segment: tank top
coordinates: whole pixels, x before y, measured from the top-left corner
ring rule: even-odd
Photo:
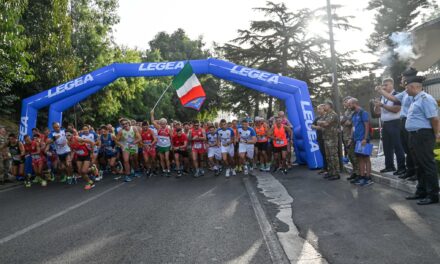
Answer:
[[[279,129],[275,124],[273,133],[274,137],[273,143],[274,147],[282,147],[287,145],[287,141],[286,132],[283,124]]]
[[[13,160],[17,161],[21,161],[22,160],[21,153],[20,155],[19,143],[14,144],[16,145],[11,145],[10,142],[8,145],[9,151],[11,155]]]
[[[112,138],[111,134],[108,134],[106,139],[102,134],[100,138],[101,142],[101,145],[106,153],[113,153],[114,151],[115,143],[113,139]]]
[[[192,148],[196,149],[200,149],[204,148],[204,141],[200,139],[196,139],[198,140],[192,140]],[[203,135],[203,130],[200,128],[196,130],[193,128],[192,127],[191,132],[192,137],[198,136],[196,137],[202,137]]]
[[[157,146],[160,147],[170,147],[171,145],[170,132],[168,128],[162,129],[161,127],[158,131],[158,136]]]
[[[71,149],[77,154],[75,155],[82,156],[88,156],[89,154],[89,149],[86,144],[80,144],[76,136],[74,136],[71,141],[70,144]]]
[[[142,132],[141,136],[143,144],[144,144],[144,148],[148,147],[146,148],[152,147],[152,143],[154,139],[153,136],[153,131],[149,129],[147,130]]]
[[[268,140],[268,139],[266,135],[267,130],[265,126],[263,125],[259,125],[261,126],[255,127],[255,129],[257,136],[257,142],[267,142]]]
[[[133,126],[130,126],[130,129],[128,131],[124,129],[122,131],[122,141],[123,141],[125,145],[132,145],[134,143],[135,139],[135,132]]]
[[[29,144],[24,144],[25,151],[26,153],[31,155],[33,159],[38,159],[40,158],[40,154],[41,153],[37,152],[37,145],[38,143],[34,141],[33,141]]]

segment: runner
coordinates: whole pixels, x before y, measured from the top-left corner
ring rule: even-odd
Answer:
[[[84,190],[89,190],[95,187],[95,183],[90,179],[88,175],[89,169],[91,165],[91,152],[89,146],[93,147],[95,142],[88,139],[82,138],[78,136],[74,136],[74,130],[67,130],[67,132],[65,133],[69,147],[75,152],[76,156],[76,163],[78,172],[86,183]]]
[[[131,176],[135,173],[131,173],[131,168],[130,161],[136,158],[138,153],[138,148],[137,144],[141,141],[141,137],[134,127],[130,125],[129,119],[122,119],[121,121],[122,129],[118,133],[116,137],[116,143],[121,147],[122,151],[122,155],[124,164],[125,175],[124,182],[132,182]]]
[[[235,170],[233,166],[234,166],[233,157],[234,159],[234,148],[235,138],[234,133],[232,129],[227,127],[227,125],[226,120],[222,119],[220,122],[220,126],[221,128],[217,131],[218,137],[218,145],[220,148],[222,156],[223,161],[225,164],[226,168],[225,177],[227,178],[231,177],[230,176],[231,171],[234,177],[236,174]]]
[[[257,138],[257,142],[255,146],[256,153],[257,159],[260,163],[260,171],[270,171],[270,167],[268,163],[267,148],[268,150],[268,138],[267,134],[269,129],[263,118],[256,118],[255,123],[255,130]]]
[[[59,170],[62,174],[59,182],[66,182],[70,184],[72,183],[73,177],[72,159],[71,150],[67,143],[67,139],[65,134],[65,130],[61,128],[59,122],[54,122],[52,125],[54,131],[50,133],[46,143],[46,147],[45,152],[48,153],[51,144],[54,143],[55,150],[59,160]],[[65,177],[67,173],[67,178]]]
[[[188,143],[188,139],[186,135],[183,131],[182,128],[177,128],[174,135],[172,139],[172,146],[174,154],[174,158],[176,163],[177,177],[179,179],[182,175],[183,167],[181,163],[186,161],[185,160],[188,156],[187,147]]]
[[[98,140],[98,135],[92,130],[90,125],[84,125],[82,130],[80,134],[81,139],[86,139],[95,143],[94,144],[93,148],[90,144],[87,144],[87,148],[88,147],[91,154],[91,168],[90,168],[95,181],[100,181],[101,179],[102,171],[98,170],[99,166],[98,161],[99,148],[100,144],[100,140]]]
[[[254,145],[256,142],[256,134],[255,130],[251,127],[249,127],[249,123],[247,118],[242,120],[242,126],[238,128],[239,144],[239,150],[240,162],[243,167],[243,171],[244,175],[249,175],[249,169],[253,169],[252,165],[247,163],[246,158],[252,163],[254,156]]]
[[[108,128],[108,126],[101,126],[100,146],[100,153],[103,158],[104,159],[106,164],[110,167],[112,174],[116,174],[119,173],[116,168],[116,164],[117,152],[115,148],[116,144],[115,139],[116,141],[116,139],[115,135],[111,134]]]
[[[237,125],[238,121],[234,119],[232,121],[230,126],[234,133],[234,151],[233,164],[236,166],[235,169],[237,172],[241,172],[242,170],[242,168],[240,164],[239,155],[239,143],[237,139],[238,135],[238,127]]]
[[[11,171],[12,175],[18,180],[23,179],[24,177],[24,168],[25,162],[24,158],[25,154],[25,150],[23,144],[19,141],[18,141],[17,137],[14,133],[10,133],[8,138],[8,142],[7,146],[9,150],[9,152],[12,158]]]
[[[154,118],[154,112],[153,109],[150,113],[151,117],[151,121],[154,125],[156,128],[158,132],[158,138],[157,145],[160,159],[160,163],[163,171],[164,176],[168,177],[172,176],[170,174],[170,159],[169,155],[171,146],[171,140],[170,131],[168,127],[167,126],[167,121],[164,117],[158,121],[157,122]]]
[[[292,157],[291,159],[292,153],[292,148],[293,134],[288,134],[290,133],[286,134],[287,138],[287,153],[286,158],[288,170],[292,168]],[[283,111],[279,111],[278,113],[278,117],[280,117],[282,121],[281,122],[284,126],[290,128],[291,131],[293,128],[292,124],[290,122],[286,117],[284,112]]]
[[[44,178],[43,173],[44,164],[46,163],[44,156],[41,153],[45,146],[43,142],[41,142],[40,136],[38,133],[34,133],[32,141],[29,135],[24,135],[24,142],[25,142],[24,146],[26,155],[31,156],[32,160],[32,167],[36,177],[35,178],[34,183],[40,183],[43,187],[47,186],[47,179]],[[31,183],[28,175],[25,180],[25,187],[31,187]]]
[[[221,170],[218,163],[222,158],[221,152],[219,147],[217,143],[218,141],[218,134],[215,128],[212,124],[208,129],[209,129],[209,131],[206,136],[207,138],[208,151],[208,155],[207,156],[211,167],[214,171],[215,173],[215,177],[219,175]]]
[[[273,137],[274,168],[274,172],[281,168],[284,174],[287,174],[287,170],[286,166],[287,166],[286,160],[287,152],[287,134],[291,135],[292,132],[290,128],[283,125],[282,122],[282,118],[276,117],[275,125],[271,128],[269,132],[269,136]],[[280,156],[281,153],[281,158]]]
[[[146,120],[142,124],[142,132],[141,134],[143,150],[143,156],[147,171],[147,176],[151,177],[153,173],[153,165],[155,164],[156,154],[156,146],[157,138],[155,135],[153,130],[149,128],[149,124]]]
[[[205,149],[206,133],[204,129],[200,127],[200,125],[198,121],[193,121],[193,128],[190,130],[189,139],[192,143],[191,147],[192,149],[191,154],[193,162],[193,165],[196,171],[193,177],[197,178],[204,175],[204,171],[202,167],[203,157],[206,151]]]

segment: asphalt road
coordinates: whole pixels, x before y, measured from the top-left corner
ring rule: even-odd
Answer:
[[[1,213],[0,218],[0,264],[11,263],[272,263],[248,195],[241,177],[234,177],[228,180],[223,177],[206,176],[197,180],[189,177],[181,179],[159,177],[150,179],[140,178],[130,183],[120,183],[110,179],[98,184],[94,190],[86,192],[82,190],[82,185],[69,186],[56,184],[44,189],[38,186],[28,189],[21,187],[0,192]]]
[[[188,177],[181,179],[156,177],[151,179],[140,178],[128,184],[108,179],[98,184],[94,190],[87,192],[82,190],[82,185],[71,186],[55,184],[44,189],[38,186],[28,189],[22,187],[0,190],[0,263],[241,263],[272,263],[268,238],[262,236],[261,217],[266,218],[277,235],[272,237],[285,238],[281,243],[287,255],[316,258],[314,262],[306,260],[298,263],[329,263],[355,264],[362,263],[440,264],[440,205],[433,205],[421,207],[414,202],[404,200],[406,193],[377,184],[361,188],[351,185],[344,180],[329,182],[304,167],[296,167],[288,175],[274,174],[282,185],[275,181],[265,181],[265,189],[256,192],[264,213],[257,218],[254,210],[255,200],[245,188],[260,186],[266,174],[259,174],[258,178],[251,176],[245,181],[239,176],[228,179],[208,175],[199,179]],[[279,218],[286,220],[286,216],[293,219],[293,223],[282,222]],[[307,243],[294,238],[298,236],[307,239]],[[281,189],[285,190],[283,194],[276,193]],[[286,242],[292,241],[292,248]],[[279,185],[272,188],[268,184]]]
[[[377,183],[361,188],[350,184],[345,180],[329,182],[323,179],[315,172],[302,168],[296,168],[292,173],[286,176],[275,174],[276,178],[282,183],[292,197],[293,220],[299,231],[300,235],[308,240],[326,259],[329,263],[348,264],[360,263],[385,264],[415,264],[436,264],[440,263],[440,205],[418,206],[415,201],[407,201],[403,198],[408,194]],[[277,210],[272,204],[265,203],[266,209],[280,232],[285,230],[286,226],[277,222],[274,216]]]

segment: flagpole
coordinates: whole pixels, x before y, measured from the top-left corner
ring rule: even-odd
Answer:
[[[171,82],[161,95],[156,103],[153,108],[152,111],[154,111],[158,104],[161,100],[164,95],[171,86],[172,84],[172,82]]]

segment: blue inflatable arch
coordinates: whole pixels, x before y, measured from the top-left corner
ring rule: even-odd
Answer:
[[[322,167],[323,162],[316,139],[316,132],[310,128],[314,118],[314,113],[307,86],[305,82],[271,73],[238,65],[217,59],[210,58],[205,60],[189,60],[196,74],[211,74],[219,78],[240,84],[244,86],[285,101],[288,117],[293,126],[294,136],[294,145],[297,161],[301,164],[307,164],[309,168],[313,169]],[[24,135],[32,133],[32,128],[36,127],[38,109],[50,106],[48,127],[51,127],[52,122],[62,122],[62,112],[100,90],[120,77],[145,77],[174,76],[182,69],[186,61],[176,61],[174,62],[127,63],[115,63],[99,69],[75,79],[30,97],[23,100],[22,105],[20,128],[20,139],[23,139]]]

